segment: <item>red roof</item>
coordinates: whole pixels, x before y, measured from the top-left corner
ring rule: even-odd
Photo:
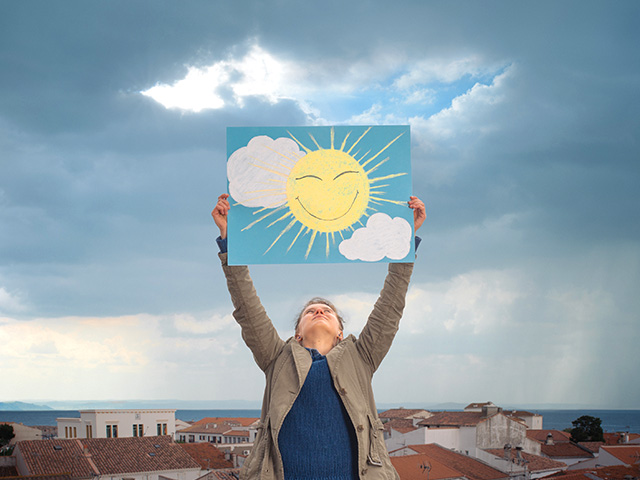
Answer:
[[[546,456],[552,458],[593,458],[593,454],[586,449],[582,448],[578,445],[570,442],[564,442],[551,445],[541,444],[541,453]]]
[[[67,473],[74,477],[91,477],[97,475],[114,475],[163,470],[165,471],[178,470],[200,469],[199,464],[168,436],[154,436],[150,437],[75,439],[57,439],[49,441],[36,440],[19,442],[13,454],[23,456],[29,474],[34,475]]]
[[[428,468],[428,477],[431,480],[441,480],[461,478],[463,475],[455,470],[431,458],[430,456],[421,454],[391,457],[391,462],[402,480],[425,480],[427,477],[427,473],[426,469]]]
[[[396,418],[400,419],[423,418],[426,416],[431,415],[429,411],[422,409],[412,409],[399,408],[395,409],[390,409],[383,412],[378,415],[382,419],[392,419]]]
[[[606,480],[629,480],[629,478],[640,478],[640,468],[638,465],[628,466],[617,465],[619,466],[609,466],[592,469],[586,469],[567,471],[552,475],[546,478],[557,480],[595,480],[599,479]]]
[[[384,424],[384,429],[389,432],[391,428],[392,429],[401,433],[405,433],[416,430],[419,427],[413,426],[413,419],[408,419],[394,418]]]
[[[207,417],[193,423],[193,425],[214,424],[225,424],[229,426],[239,426],[248,427],[259,422],[259,418],[245,417]]]
[[[567,465],[563,462],[558,461],[540,456],[520,451],[520,454],[527,463],[527,467],[530,472],[540,472],[552,470],[563,470],[567,468]],[[488,449],[484,451],[501,458],[504,458],[504,449]],[[517,460],[517,450],[513,449],[511,451],[511,460]]]
[[[566,432],[558,430],[540,429],[539,430],[533,429],[528,429],[526,432],[527,438],[533,439],[541,443],[545,443],[549,434],[551,434],[553,439],[554,443],[569,442],[571,435]]]
[[[602,449],[616,458],[626,465],[636,465],[640,463],[640,445],[621,445],[619,446],[606,446],[602,447]]]
[[[211,443],[184,443],[179,445],[199,464],[202,469],[210,469],[233,468],[233,463],[225,459],[224,453]]]
[[[433,459],[459,472],[470,480],[486,480],[507,479],[508,475],[481,462],[472,457],[457,453],[433,443],[425,445],[410,445],[409,448],[418,453],[424,454]]]
[[[481,412],[439,412],[430,417],[419,422],[418,424],[430,427],[449,426],[474,426],[490,418]]]

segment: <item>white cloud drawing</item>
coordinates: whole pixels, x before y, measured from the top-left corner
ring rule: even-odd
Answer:
[[[403,258],[410,252],[412,232],[411,225],[404,219],[398,216],[392,219],[389,215],[379,212],[370,217],[365,227],[356,230],[350,239],[343,240],[339,246],[340,253],[350,260],[358,260],[374,262],[382,260],[385,256],[393,260],[399,260]]]
[[[287,200],[285,190],[282,185],[286,179],[293,165],[305,155],[292,139],[282,137],[275,140],[267,136],[257,136],[252,138],[246,147],[239,148],[230,157],[227,164],[227,173],[229,181],[229,192],[233,199],[247,207],[254,207],[273,208],[283,205]]]

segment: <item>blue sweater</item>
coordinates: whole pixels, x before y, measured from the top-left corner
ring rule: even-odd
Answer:
[[[286,417],[279,433],[278,442],[284,465],[284,475],[286,480],[351,480],[359,478],[357,470],[357,440],[353,427],[340,397],[333,384],[326,358],[314,349],[308,349],[312,356],[312,364],[302,389]]]

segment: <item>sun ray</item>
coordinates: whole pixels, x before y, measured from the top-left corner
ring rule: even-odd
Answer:
[[[295,165],[302,157],[297,157],[294,159],[278,151],[267,146],[262,147],[273,152],[277,154],[283,158],[289,161]],[[291,168],[283,165],[283,167],[287,168],[291,171]]]
[[[367,157],[371,151],[372,150],[369,150],[365,153],[359,158],[357,160],[359,163]],[[358,155],[359,155],[360,151],[359,150],[353,155],[355,159]]]
[[[346,153],[349,154],[351,151],[366,134],[370,131],[372,127],[369,127],[354,143],[349,149]]]
[[[272,248],[283,235],[285,233],[298,221],[294,218],[281,232],[278,236],[264,253],[265,254]]]
[[[284,174],[276,170],[270,169],[260,165],[256,164],[250,164],[253,166],[257,167],[283,177],[288,178],[288,174]]]
[[[390,203],[400,205],[407,205],[407,202],[405,201],[400,201],[387,199],[379,197],[375,197],[371,196],[370,199],[378,201]]]
[[[252,166],[253,165],[260,168],[266,168],[263,166],[279,167],[285,170],[289,173],[290,173],[292,169],[296,162],[295,161],[293,166],[291,166],[281,163],[279,163],[276,165],[270,163],[266,163],[261,160],[261,159],[251,155],[251,159],[257,163],[252,163]],[[281,154],[280,154],[283,158],[288,158]]]
[[[366,171],[367,175],[371,174],[383,164],[389,160],[390,158],[389,156],[381,161],[373,167],[370,170]]]
[[[267,197],[271,197],[274,195],[272,194],[267,194],[263,195],[255,195],[249,198],[248,200],[252,200],[251,201]],[[279,205],[280,205],[280,203],[276,204]]]
[[[310,138],[311,138],[317,147],[317,150],[323,150],[322,148],[317,141],[314,136],[310,133],[309,134]]]
[[[378,189],[382,188],[387,187],[390,185],[388,184],[383,184],[385,185],[370,186],[370,190]],[[387,193],[385,192],[377,192],[380,193]]]
[[[369,183],[371,184],[372,183],[387,179],[394,178],[408,174],[406,172],[402,172],[402,173],[393,174],[381,177],[373,178],[375,179],[370,179]]]
[[[313,232],[310,239],[307,250],[305,254],[305,261],[308,257],[314,242],[316,236],[318,232],[317,230],[313,230]]]
[[[326,255],[327,259],[329,257],[330,249],[330,244],[329,240],[330,236],[328,231],[325,235],[326,235]]]
[[[244,231],[250,228],[264,219],[272,215],[273,215],[287,207],[287,205],[285,204],[278,208],[272,210],[266,214],[259,218],[242,229],[240,231]],[[260,210],[264,211],[264,208]]]
[[[397,140],[404,134],[404,132],[402,133],[392,140],[375,155],[364,163],[365,164],[362,164],[363,167],[377,157],[388,148]]]
[[[287,131],[287,132],[293,139],[295,141],[308,153],[310,153],[312,150],[307,147],[298,140],[291,132]]]
[[[330,132],[330,148],[333,149],[334,149],[334,145],[335,135],[334,127],[331,127]]]
[[[279,218],[275,220],[266,227],[267,228],[269,228],[276,223],[288,217],[294,215],[289,211]]]
[[[344,150],[347,140],[349,137],[351,133],[351,131],[350,131],[345,135],[345,139],[344,137],[340,150],[343,151],[345,151]]]
[[[306,227],[303,225],[301,225],[300,229],[291,243],[287,249],[287,252],[291,249],[297,240],[300,235],[305,229]]]

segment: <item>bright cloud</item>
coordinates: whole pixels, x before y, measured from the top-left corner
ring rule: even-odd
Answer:
[[[460,275],[444,282],[414,285],[410,288],[407,299],[407,309],[403,325],[413,333],[423,333],[434,329],[455,332],[467,331],[476,334],[507,324],[513,319],[512,309],[516,301],[523,293],[523,284],[516,272],[500,271],[475,271]]]
[[[168,386],[175,382],[199,383],[203,372],[211,368],[212,358],[219,367],[240,347],[239,329],[230,315],[211,314],[181,314],[170,316],[157,316],[145,314],[105,318],[64,317],[20,321],[9,318],[0,318],[0,341],[3,345],[3,361],[11,365],[20,365],[20,369],[8,369],[1,400],[15,400],[19,398],[67,398],[69,391],[77,390],[84,384],[91,385],[91,391],[82,395],[103,399],[118,397],[137,398],[166,397]],[[213,399],[216,393],[210,389],[205,396]],[[168,396],[180,397],[180,391],[176,390]],[[163,375],[157,375],[158,369],[162,369]]]
[[[230,156],[227,165],[227,175],[229,179],[229,191],[232,197],[244,206],[273,208],[284,204],[287,200],[283,189],[270,193],[288,171],[294,163],[305,155],[298,147],[296,142],[288,138],[279,138],[274,140],[267,136],[254,136],[247,146],[238,149]],[[287,159],[287,166],[283,169],[282,162]]]
[[[502,103],[506,98],[504,90],[515,71],[515,67],[511,66],[493,79],[492,83],[488,85],[477,83],[468,91],[452,100],[451,106],[427,118],[418,117],[411,119],[411,123],[418,131],[421,137],[442,139],[472,133],[481,135],[494,131],[497,127],[494,121],[489,120],[492,112],[498,104]]]
[[[410,252],[412,229],[408,222],[400,217],[392,218],[383,212],[378,212],[369,218],[365,227],[355,230],[351,238],[342,241],[339,246],[340,253],[350,260],[379,261],[386,257],[393,260],[403,259]]]
[[[218,109],[224,107],[227,101],[221,93],[222,87],[231,89],[235,101],[239,106],[243,105],[245,96],[260,96],[273,103],[282,98],[287,98],[286,91],[287,78],[291,78],[294,67],[286,62],[276,58],[255,44],[243,58],[219,61],[208,67],[202,68],[190,67],[186,76],[172,85],[159,84],[141,93],[152,98],[167,108],[176,108],[189,111],[198,112],[207,109]]]

